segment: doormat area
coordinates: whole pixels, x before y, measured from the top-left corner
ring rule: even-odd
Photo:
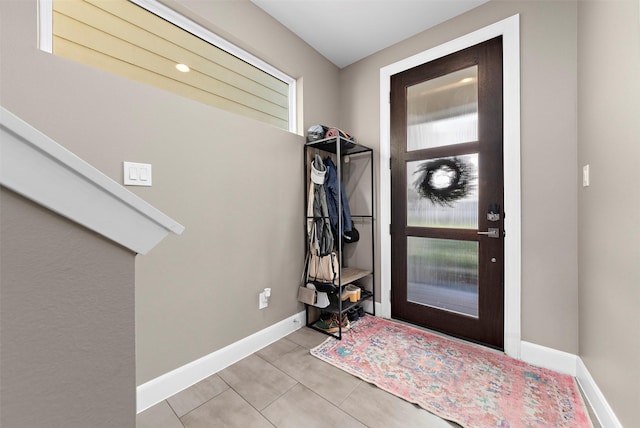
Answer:
[[[331,338],[311,350],[312,355],[429,411],[442,418],[469,428],[500,427],[592,427],[575,380],[570,376],[533,366],[500,353],[477,346],[452,340],[395,322],[367,315],[353,324],[352,328],[344,334],[341,341]]]

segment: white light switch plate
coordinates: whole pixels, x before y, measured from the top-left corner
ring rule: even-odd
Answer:
[[[124,161],[123,164],[123,176],[124,184],[134,186],[152,186],[152,164],[128,162]]]
[[[584,165],[583,168],[583,178],[582,183],[583,187],[588,187],[590,184],[590,169],[589,165]]]

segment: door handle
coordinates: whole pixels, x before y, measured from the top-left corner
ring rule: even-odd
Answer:
[[[499,228],[488,228],[488,231],[484,232],[478,231],[477,234],[480,235],[485,235],[491,238],[498,238],[500,237],[500,233]]]

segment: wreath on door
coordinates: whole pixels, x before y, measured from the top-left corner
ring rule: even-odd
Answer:
[[[417,177],[413,184],[417,192],[420,196],[429,200],[434,204],[445,206],[452,206],[453,202],[464,198],[473,190],[473,186],[471,182],[475,177],[474,166],[457,157],[451,158],[443,158],[429,161],[422,163],[414,173]]]

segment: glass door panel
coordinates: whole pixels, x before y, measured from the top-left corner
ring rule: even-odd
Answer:
[[[478,141],[478,66],[474,66],[411,86],[407,88],[407,151],[412,151],[474,141]]]
[[[407,237],[407,301],[475,317],[478,317],[478,242],[414,237]]]
[[[478,229],[478,194],[477,190],[478,180],[478,154],[407,162],[407,226],[418,227],[428,227]],[[451,201],[452,194],[464,196]]]

